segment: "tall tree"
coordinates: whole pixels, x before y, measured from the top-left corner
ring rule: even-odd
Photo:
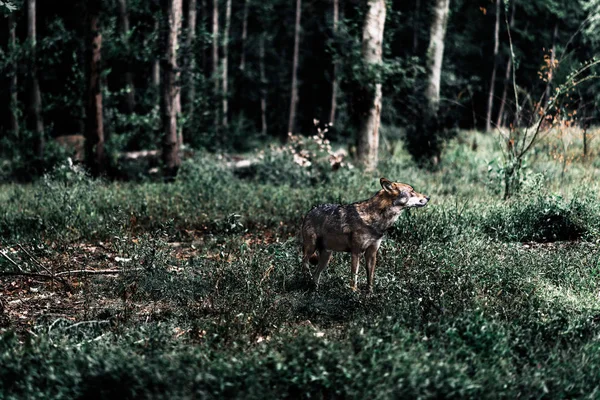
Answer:
[[[152,66],[151,73],[152,84],[157,94],[160,92],[160,78],[161,74],[160,67],[160,57],[155,57],[152,62]],[[160,32],[160,22],[157,18],[154,25],[154,32]],[[157,104],[161,103],[160,102],[160,93],[157,97]]]
[[[223,48],[222,71],[222,114],[222,125],[227,128],[228,124],[228,74],[229,52],[229,35],[231,20],[231,14],[232,0],[226,0],[225,20],[225,24],[223,36]]]
[[[161,108],[162,120],[164,132],[162,153],[166,176],[175,176],[180,165],[177,119],[178,106],[177,101],[179,90],[179,71],[177,63],[178,36],[181,25],[182,13],[182,0],[161,0],[164,22],[164,26],[161,32],[164,55],[161,68],[162,73],[161,86],[161,91],[162,97]]]
[[[17,96],[18,90],[18,75],[16,57],[15,55],[17,42],[16,39],[16,22],[12,11],[8,16],[9,40],[10,71],[10,84],[9,88],[10,96],[9,110],[10,118],[10,128],[14,135],[18,136],[19,132],[18,109],[18,100]]]
[[[104,136],[103,123],[103,109],[101,85],[101,53],[102,37],[99,24],[101,3],[101,0],[90,0],[88,3],[88,13],[87,24],[88,28],[86,52],[87,54],[87,92],[85,133],[86,161],[91,171],[95,175],[99,175],[103,173],[105,169]]]
[[[419,39],[419,26],[420,4],[420,0],[416,0],[415,5],[415,9],[413,13],[412,23],[413,27],[413,42],[412,44],[413,48],[412,50],[415,55],[418,49]]]
[[[34,150],[37,157],[42,158],[44,153],[45,142],[44,133],[44,127],[41,112],[41,94],[37,75],[36,46],[36,0],[28,0],[27,15],[27,37],[31,46],[31,52],[30,67],[29,71],[31,75],[29,87],[28,114],[28,126],[31,131],[35,132],[36,137]]]
[[[260,81],[260,93],[261,115],[261,132],[263,136],[266,136],[268,130],[267,125],[267,120],[266,116],[267,110],[267,88],[268,82],[266,77],[265,68],[265,33],[263,32],[260,37],[259,42],[259,59]]]
[[[123,44],[129,57],[130,51],[129,40],[128,36],[130,31],[129,15],[127,9],[127,5],[126,0],[118,0],[118,6],[119,26]],[[126,89],[126,104],[128,113],[133,113],[135,106],[135,88],[133,74],[131,71],[131,66],[127,62],[126,70],[124,74]]]
[[[377,82],[365,82],[366,85],[370,84],[374,86],[363,91],[365,95],[369,97],[365,103],[366,109],[361,111],[358,138],[357,154],[360,163],[364,165],[367,170],[372,170],[376,168],[378,161],[379,131],[382,96],[382,90],[381,83]],[[369,0],[368,6],[368,10],[365,16],[362,35],[362,57],[367,67],[372,67],[382,62],[383,39],[386,12],[386,5],[385,0]]]
[[[496,124],[498,127],[502,126],[504,116],[506,100],[507,98],[508,88],[510,85],[510,80],[512,65],[512,58],[510,54],[508,55],[507,64],[505,70],[504,84],[503,91],[500,102],[500,105],[497,117]],[[512,29],[514,25],[514,21],[516,0],[512,2],[512,7],[509,25],[509,29]]]
[[[499,35],[501,4],[501,0],[496,0],[496,13],[495,18],[494,39],[493,62],[492,74],[490,80],[490,85],[488,94],[488,98],[486,120],[486,131],[491,131],[491,124],[494,99],[495,85],[497,69],[498,58],[499,48]]]
[[[196,4],[197,4],[196,0],[188,0],[187,19],[187,27],[186,46],[188,50],[186,56],[186,67],[185,69],[187,78],[185,98],[186,106],[186,113],[190,119],[194,114],[195,90],[195,81],[196,61],[194,47],[196,32],[196,23],[197,17]]]
[[[329,121],[331,123],[335,123],[335,116],[337,105],[337,101],[338,83],[337,79],[338,71],[338,65],[337,61],[334,61],[332,83],[332,90]],[[339,0],[333,0],[333,30],[334,38],[337,34],[339,21]]]
[[[216,99],[219,94],[219,78],[218,74],[219,66],[219,0],[213,0],[212,19],[212,77],[214,81],[214,95]],[[220,124],[219,118],[219,114],[218,107],[215,107],[214,118],[214,127],[217,132]]]
[[[447,24],[449,10],[450,0],[435,0],[433,12],[433,17],[430,32],[430,39],[427,54],[426,68],[427,72],[427,87],[425,93],[428,108],[430,113],[436,115],[439,107],[440,95],[440,85]]]
[[[244,0],[243,19],[242,24],[241,47],[241,53],[240,70],[244,71],[245,67],[246,46],[248,21],[249,11],[250,0]]]
[[[298,98],[298,88],[297,75],[299,59],[299,47],[301,23],[301,0],[296,0],[296,13],[294,35],[294,50],[293,57],[292,76],[289,117],[288,124],[288,132],[293,132],[294,130]],[[283,135],[281,140],[285,141],[287,139],[287,135]]]

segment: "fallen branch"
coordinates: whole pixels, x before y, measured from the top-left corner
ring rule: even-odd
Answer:
[[[24,272],[22,268],[13,260],[4,252],[6,251],[0,251],[0,255],[1,255],[16,267],[19,271]]]
[[[116,270],[112,269],[100,270],[77,270],[65,271],[57,273],[54,275],[59,276],[77,274],[91,274],[89,275],[97,274],[101,275],[102,274],[115,274],[132,271],[139,271],[144,269],[142,268],[133,268],[135,269],[131,269],[123,270],[125,269]]]
[[[53,276],[48,274],[27,272],[23,271],[0,271],[0,276],[23,276],[39,278],[48,279],[61,279],[57,277],[66,275],[87,274],[93,275],[94,274],[102,275],[103,274],[117,274],[130,271],[139,271],[144,269],[142,268],[134,268],[125,270],[121,269],[117,270],[113,269],[101,270],[74,270],[59,272]]]

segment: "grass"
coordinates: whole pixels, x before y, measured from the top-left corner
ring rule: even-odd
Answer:
[[[55,280],[31,276],[3,276],[0,281],[0,397],[7,398],[449,398],[600,398],[600,256],[598,171],[591,161],[573,159],[564,172],[556,173],[551,152],[530,163],[521,194],[508,201],[500,201],[501,184],[494,169],[501,157],[494,137],[466,131],[450,144],[438,172],[418,171],[401,150],[391,159],[384,154],[378,175],[366,175],[357,170],[337,170],[319,184],[296,187],[283,176],[266,184],[252,177],[238,178],[207,155],[187,164],[177,182],[132,184],[94,181],[65,168],[32,185],[5,185],[0,192],[0,242],[7,257],[0,257],[0,271],[16,271],[17,265],[26,272],[62,274]],[[407,182],[433,197],[428,207],[403,214],[379,252],[374,295],[349,291],[349,256],[337,253],[323,276],[320,291],[314,292],[301,275],[297,232],[303,213],[319,202],[351,202],[368,197],[377,190],[379,176]],[[85,274],[91,270],[114,270],[114,274]],[[361,268],[360,281],[364,287],[366,276]],[[478,142],[477,152],[470,148],[474,139]]]

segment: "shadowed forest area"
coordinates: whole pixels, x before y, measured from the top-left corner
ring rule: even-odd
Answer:
[[[0,395],[6,399],[211,398],[376,398],[600,398],[600,96],[600,0],[528,0],[307,0],[258,2],[254,0],[77,0],[65,5],[33,0],[1,0],[0,9]],[[358,290],[351,290],[351,254],[335,253],[317,288],[301,269],[302,219],[313,206],[324,203],[347,204],[366,199],[382,190],[381,177],[408,184],[431,198],[425,207],[404,210],[379,247],[373,291],[369,290],[364,259],[359,262]]]

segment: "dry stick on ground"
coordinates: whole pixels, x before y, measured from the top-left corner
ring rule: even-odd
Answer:
[[[24,270],[13,260],[3,251],[0,251],[0,255],[1,255],[5,258],[18,269],[19,269],[20,272],[24,272]]]
[[[35,264],[46,271],[47,273],[52,275],[52,272],[42,264],[30,253],[20,244],[18,244],[19,249],[25,253],[33,262]]]

